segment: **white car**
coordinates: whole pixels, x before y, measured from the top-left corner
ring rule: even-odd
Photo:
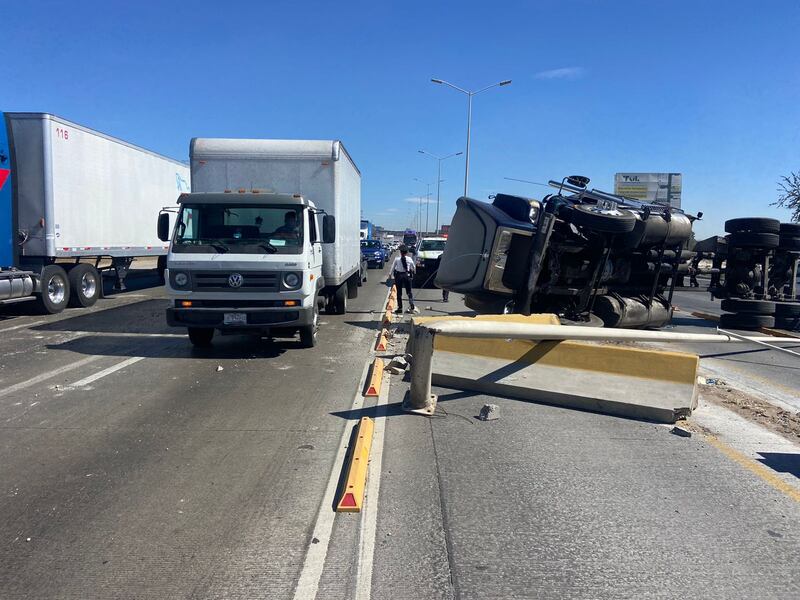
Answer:
[[[422,286],[432,286],[435,278],[435,273],[438,269],[441,257],[444,251],[447,239],[443,237],[425,237],[419,242],[414,250],[414,256],[416,267],[416,275],[414,281],[415,285]]]

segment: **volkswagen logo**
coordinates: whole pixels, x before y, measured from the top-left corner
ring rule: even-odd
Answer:
[[[243,276],[238,273],[232,273],[228,278],[228,285],[233,288],[238,288],[242,286],[243,282]]]

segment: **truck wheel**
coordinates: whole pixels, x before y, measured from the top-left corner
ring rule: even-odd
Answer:
[[[627,233],[633,230],[636,223],[636,216],[631,212],[624,209],[618,209],[611,211],[603,209],[596,205],[588,204],[575,204],[565,215],[565,219],[575,225],[584,227],[594,231],[606,233]]]
[[[70,284],[67,274],[62,267],[55,265],[46,265],[42,271],[40,281],[40,286],[41,292],[38,296],[37,303],[40,311],[46,314],[53,314],[60,313],[67,306],[70,295]]]
[[[210,346],[214,335],[214,328],[204,328],[190,327],[188,330],[188,335],[191,342],[195,347],[206,347]]]
[[[317,304],[315,303],[313,316],[312,319],[312,325],[307,326],[300,328],[300,338],[301,346],[305,348],[311,348],[316,346],[318,339],[319,317],[319,309]]]
[[[729,247],[760,247],[766,249],[776,248],[779,244],[779,238],[778,234],[774,233],[746,232],[736,232],[729,235]]]
[[[332,296],[328,305],[328,312],[331,314],[345,314],[347,309],[347,284],[345,283],[338,287]]]
[[[775,318],[770,315],[747,313],[739,313],[733,314],[727,313],[720,316],[719,326],[723,328],[744,329],[757,329],[761,327],[775,327]]]
[[[157,257],[157,273],[160,284],[165,284],[165,272],[167,264],[167,257],[164,255]]]
[[[800,330],[800,316],[793,317],[784,317],[775,319],[775,327],[779,329],[783,329],[789,331],[796,331]]]
[[[723,299],[720,306],[721,310],[727,312],[772,315],[776,313],[776,304],[772,301],[767,301],[733,298]]]
[[[777,219],[765,218],[734,218],[726,221],[724,230],[728,233],[746,232],[763,233],[770,233],[777,234],[780,230],[780,223]]]
[[[99,298],[102,282],[100,275],[94,265],[79,263],[72,268],[68,273],[68,278],[70,286],[69,306],[74,307],[89,307],[95,304]]]

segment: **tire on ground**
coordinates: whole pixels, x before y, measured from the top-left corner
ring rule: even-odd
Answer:
[[[727,313],[720,316],[719,326],[723,328],[742,329],[757,329],[763,327],[775,327],[775,318],[770,315],[747,313]]]
[[[624,209],[617,209],[614,213],[602,212],[596,205],[588,204],[577,204],[564,213],[564,219],[577,226],[585,227],[591,230],[604,233],[627,233],[632,231],[636,223],[636,216],[631,212]]]
[[[197,347],[206,347],[210,346],[215,332],[213,328],[189,327],[188,330],[188,335],[192,344]]]
[[[772,315],[776,313],[776,303],[771,301],[731,298],[721,300],[721,310],[726,312],[755,314]]]
[[[779,237],[777,233],[736,232],[731,234],[729,238],[729,246],[734,247],[759,247],[769,249],[778,247],[779,243]]]
[[[776,219],[757,217],[759,218],[736,218],[725,221],[725,232],[730,233],[744,232],[765,233],[772,233],[777,234],[780,230],[780,222]]]
[[[40,285],[41,293],[38,293],[36,303],[41,313],[48,314],[55,314],[64,310],[68,303],[70,295],[70,286],[68,276],[62,267],[53,264],[45,266],[42,270],[40,280]]]
[[[70,286],[70,292],[68,305],[72,307],[89,307],[95,304],[100,296],[102,281],[99,271],[92,264],[80,263],[70,269],[68,273],[68,278]]]

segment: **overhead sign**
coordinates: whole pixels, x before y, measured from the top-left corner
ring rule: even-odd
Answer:
[[[616,173],[615,178],[614,193],[620,195],[640,200],[645,202],[667,204],[677,208],[681,207],[682,173]]]

